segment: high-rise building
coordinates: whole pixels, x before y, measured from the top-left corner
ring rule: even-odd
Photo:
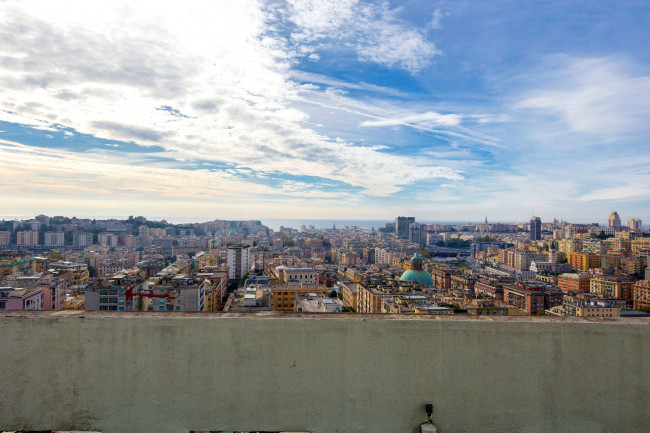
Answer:
[[[539,217],[533,216],[530,220],[530,234],[529,236],[530,240],[540,240],[541,238],[541,220]]]
[[[44,247],[60,247],[64,246],[65,237],[63,232],[46,232],[44,235]]]
[[[395,234],[397,238],[404,239],[408,239],[409,231],[409,225],[416,222],[414,217],[408,217],[398,216],[395,220]]]
[[[0,231],[0,246],[9,246],[11,243],[11,231]]]
[[[616,229],[620,229],[621,225],[621,221],[619,216],[616,211],[613,211],[609,216],[607,222],[607,227],[612,227]]]
[[[417,223],[410,223],[408,230],[408,238],[411,243],[415,244],[422,245],[424,237],[422,233],[422,228],[421,224]]]
[[[84,248],[93,245],[93,233],[87,232],[73,232],[73,247],[80,248]]]
[[[33,246],[39,244],[38,239],[38,231],[17,231],[17,245],[26,246]]]
[[[250,247],[246,245],[229,245],[227,251],[227,260],[229,279],[234,280],[239,280],[250,269]]]
[[[642,223],[641,219],[637,218],[631,218],[629,219],[628,219],[626,224],[629,229],[632,230],[642,230]]]

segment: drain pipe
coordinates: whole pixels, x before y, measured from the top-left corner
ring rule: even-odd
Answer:
[[[432,418],[433,410],[433,406],[430,402],[425,405],[425,409],[427,414],[428,421],[424,423],[421,425],[420,432],[423,433],[437,433],[437,428],[433,423]]]

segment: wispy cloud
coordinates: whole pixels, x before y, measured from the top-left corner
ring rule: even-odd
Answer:
[[[326,86],[330,86],[339,89],[351,89],[364,91],[379,94],[383,94],[405,98],[409,97],[408,93],[401,91],[398,89],[376,85],[364,82],[351,82],[345,81],[320,74],[296,70],[289,71],[289,76],[293,79],[300,82],[318,83]]]
[[[442,21],[445,15],[446,15],[440,8],[436,8],[433,13],[432,19],[431,20],[428,26],[432,29],[438,30],[443,28]]]
[[[609,138],[617,138],[650,131],[650,124],[647,120],[650,116],[650,75],[628,60],[617,57],[585,58],[572,58],[565,56],[557,56],[550,59],[555,63],[537,78],[544,86],[528,92],[519,104],[521,108],[540,110],[558,115],[564,121],[571,131]]]
[[[461,122],[461,116],[457,114],[442,114],[434,112],[426,112],[424,113],[417,113],[395,118],[386,118],[370,121],[365,121],[360,124],[360,126],[367,127],[375,127],[390,126],[419,124],[425,126],[431,127],[438,126],[458,126]]]

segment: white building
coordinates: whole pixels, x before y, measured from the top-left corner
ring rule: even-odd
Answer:
[[[46,232],[44,235],[44,247],[63,247],[65,242],[64,241],[64,232]]]
[[[241,279],[244,274],[250,270],[250,247],[242,245],[230,245],[227,249],[227,257],[228,273],[229,279],[234,280]]]
[[[103,232],[98,234],[98,244],[108,247],[117,247],[119,238],[118,235],[110,233]]]
[[[632,230],[642,230],[642,223],[641,219],[637,218],[631,218],[629,219],[628,219],[626,224],[629,229]]]
[[[74,232],[73,235],[73,247],[85,248],[93,245],[93,233],[85,232]]]

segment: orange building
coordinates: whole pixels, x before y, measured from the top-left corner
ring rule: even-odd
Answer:
[[[646,307],[650,307],[650,280],[638,280],[634,285],[634,308],[638,309]]]
[[[558,276],[558,287],[565,293],[586,292],[590,292],[590,278],[588,274],[580,273],[575,274],[573,273],[565,273]]]

